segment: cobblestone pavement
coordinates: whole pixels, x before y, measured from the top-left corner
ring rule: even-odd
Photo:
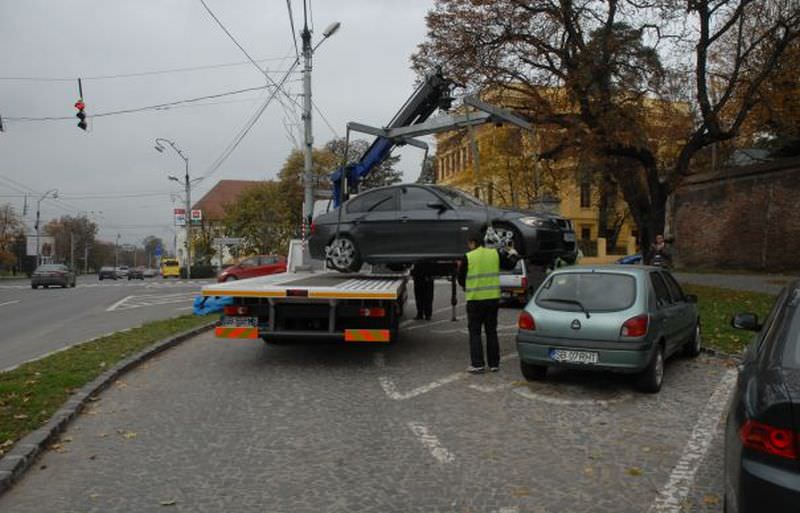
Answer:
[[[731,370],[723,361],[703,356],[693,360],[678,358],[668,362],[663,391],[656,396],[636,393],[630,377],[574,371],[553,372],[547,381],[527,385],[520,376],[513,341],[517,308],[502,309],[500,318],[503,361],[500,373],[474,376],[463,373],[469,359],[462,312],[458,323],[450,322],[442,286],[433,322],[407,321],[401,341],[389,346],[319,344],[266,346],[259,341],[218,340],[206,334],[162,355],[118,381],[80,416],[52,449],[0,501],[2,512],[401,512],[586,512],[721,511],[721,444],[717,436],[693,483],[689,481],[677,509],[655,509],[653,503],[669,481],[709,400]],[[719,428],[718,419],[710,418],[711,432]]]
[[[788,282],[797,278],[792,276],[784,275],[754,274],[750,275],[746,274],[726,274],[692,273],[675,272],[674,275],[680,282],[734,289],[739,290],[777,295]]]

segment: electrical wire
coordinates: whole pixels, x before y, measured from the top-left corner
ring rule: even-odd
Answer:
[[[299,59],[300,57],[298,48],[297,43],[297,39],[295,27],[293,17],[293,13],[291,5],[291,0],[286,0],[287,4],[288,12],[289,16],[290,24],[292,39],[294,45],[295,53],[296,58]]]
[[[319,108],[312,98],[312,104],[315,110],[320,116],[323,120],[324,122],[338,140],[340,137],[338,133]]]

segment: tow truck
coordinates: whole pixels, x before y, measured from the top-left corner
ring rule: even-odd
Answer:
[[[407,296],[408,273],[371,272],[355,274],[295,269],[292,263],[294,250],[303,251],[302,241],[294,241],[290,247],[289,270],[285,273],[207,286],[202,289],[203,296],[233,297],[233,302],[225,307],[216,335],[223,338],[262,339],[267,342],[289,339],[309,340],[321,338],[352,342],[394,342],[399,336],[399,320],[402,316]],[[463,103],[473,109],[460,114],[443,113],[434,118],[428,119],[437,110],[448,111],[453,100],[451,94],[453,84],[438,71],[427,77],[386,127],[379,128],[353,122],[348,123],[346,140],[349,144],[351,130],[376,136],[375,140],[357,163],[348,166],[346,151],[343,165],[331,175],[334,205],[339,207],[350,193],[357,192],[359,182],[389,156],[395,145],[411,145],[428,151],[428,145],[416,137],[488,123],[511,123],[530,130],[528,122],[511,113],[472,97],[465,98]],[[444,262],[433,274],[453,276],[455,269],[452,262]],[[451,279],[452,320],[456,320],[456,281]]]

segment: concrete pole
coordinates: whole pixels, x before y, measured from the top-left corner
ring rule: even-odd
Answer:
[[[303,256],[300,264],[305,267],[311,263],[307,261],[307,247],[306,240],[309,230],[309,221],[312,215],[314,193],[313,188],[313,176],[312,172],[313,162],[312,156],[313,146],[312,119],[312,104],[311,81],[312,61],[313,51],[311,43],[311,33],[306,23],[302,33],[302,43],[304,62],[303,87],[304,94],[303,109],[304,133],[304,199],[302,211]]]
[[[187,279],[191,279],[191,266],[192,262],[191,249],[191,198],[190,194],[191,187],[189,175],[189,163],[188,158],[184,158],[185,162],[185,192],[186,208],[185,213],[186,227],[186,253],[187,257],[186,261]]]

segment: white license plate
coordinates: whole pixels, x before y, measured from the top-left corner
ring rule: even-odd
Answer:
[[[502,291],[501,295],[503,299],[504,298],[509,298],[511,297],[511,293],[508,291]]]
[[[550,358],[555,361],[562,362],[584,364],[594,364],[598,363],[598,353],[596,352],[581,351],[569,350],[551,349],[549,353]]]
[[[224,316],[220,324],[224,327],[258,327],[258,317],[228,316]]]
[[[563,234],[564,241],[569,242],[576,242],[574,241],[576,240],[575,233],[569,232]]]

